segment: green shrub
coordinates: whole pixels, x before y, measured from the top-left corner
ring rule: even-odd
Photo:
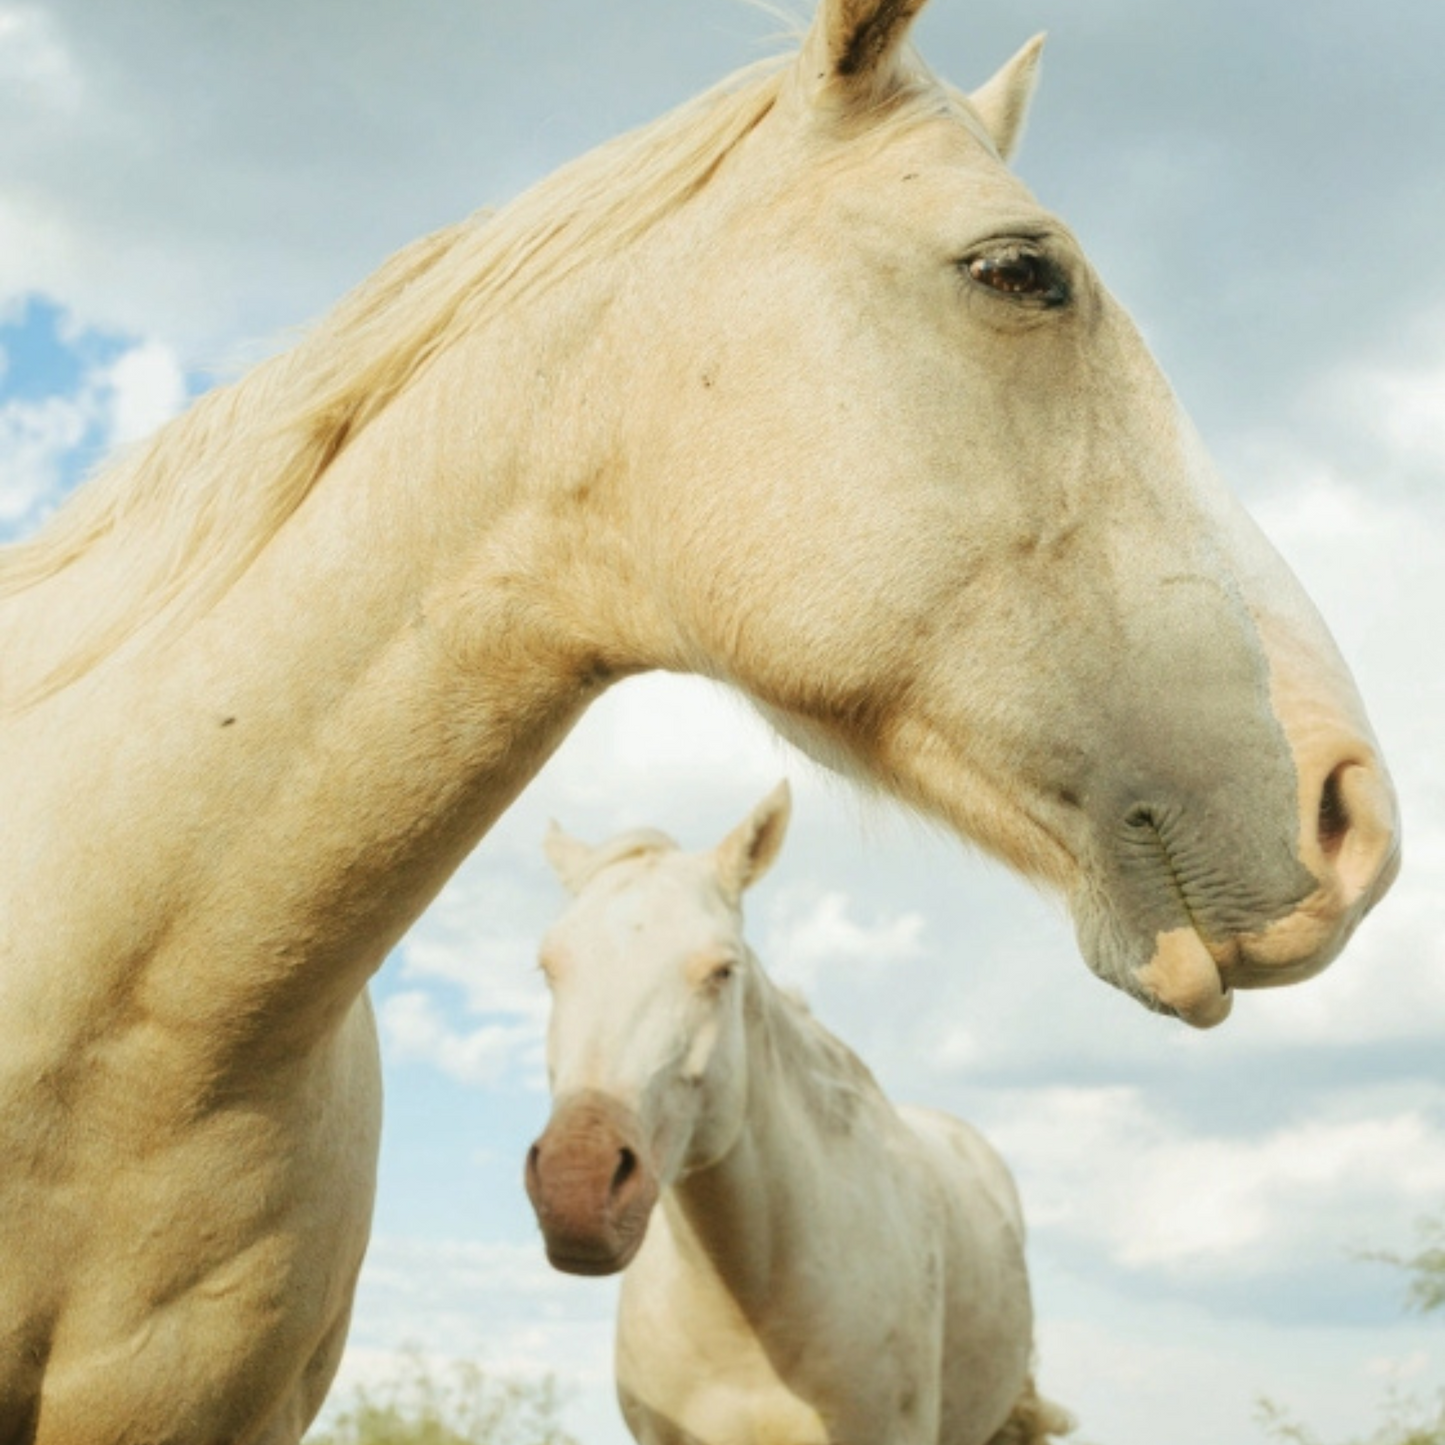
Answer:
[[[1414,1254],[1402,1255],[1377,1250],[1362,1257],[1388,1263],[1407,1271],[1410,1277],[1406,1296],[1406,1307],[1425,1315],[1445,1309],[1445,1213],[1423,1221],[1419,1227],[1420,1246]],[[1339,1445],[1445,1445],[1445,1392],[1440,1393],[1430,1402],[1396,1392],[1387,1399],[1383,1422],[1367,1437],[1344,1442]],[[1325,1445],[1320,1436],[1295,1420],[1274,1401],[1261,1400],[1256,1417],[1270,1438],[1286,1445]]]
[[[437,1374],[412,1350],[399,1374],[381,1385],[357,1387],[348,1403],[330,1416],[329,1425],[308,1435],[306,1445],[579,1445],[558,1421],[560,1394],[551,1376],[538,1381],[491,1376],[476,1364],[458,1363]]]

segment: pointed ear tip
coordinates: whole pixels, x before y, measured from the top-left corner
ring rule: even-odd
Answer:
[[[755,814],[760,822],[766,819],[785,821],[790,818],[792,807],[792,793],[790,781],[785,777],[774,786],[759,804]]]
[[[578,843],[553,819],[549,819],[542,841],[542,853],[552,867],[560,875],[570,871],[574,855],[578,850]]]
[[[1020,47],[1013,59],[1004,69],[1013,71],[1015,75],[1032,78],[1033,74],[1039,67],[1048,36],[1048,31],[1039,31]]]

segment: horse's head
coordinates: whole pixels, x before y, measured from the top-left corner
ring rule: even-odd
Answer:
[[[785,732],[817,756],[874,780],[1069,897],[1083,951],[1096,972],[1151,1006],[1205,1026],[1226,1016],[1232,988],[1294,982],[1325,966],[1394,877],[1399,853],[1395,797],[1359,698],[1327,631],[1287,568],[1220,484],[1156,363],[1069,233],[1005,168],[1031,94],[1039,46],[1033,42],[972,98],[953,93],[922,70],[903,41],[919,0],[825,0],[799,58],[769,107],[684,208],[646,239],[630,299],[644,316],[628,475],[639,479],[641,567],[664,597],[665,665],[708,672],[743,686]]]
[[[768,868],[781,844],[790,810],[787,786],[782,784],[710,854],[684,854],[657,832],[631,833],[593,849],[554,828],[547,839],[547,855],[575,901],[544,939],[540,960],[552,994],[547,1063],[555,1105],[548,1126],[529,1151],[524,1180],[554,1266],[577,1274],[607,1274],[623,1269],[635,1254],[660,1191],[684,1173],[720,1160],[742,1129],[746,1100],[744,1021],[750,969],[755,965],[741,935],[740,894]]]

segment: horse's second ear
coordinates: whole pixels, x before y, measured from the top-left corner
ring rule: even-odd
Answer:
[[[543,844],[544,853],[560,881],[570,893],[577,893],[588,875],[594,852],[593,848],[566,833],[553,821],[549,825]]]
[[[843,97],[874,97],[888,90],[897,72],[899,56],[910,25],[927,0],[820,0],[814,22],[804,46],[802,62],[810,92],[817,97],[831,93]]]
[[[989,133],[1001,158],[1007,162],[1016,151],[1022,136],[1038,73],[1038,65],[1045,39],[1040,33],[1028,42],[984,85],[970,95],[969,99]]]
[[[755,807],[746,820],[729,834],[717,848],[714,853],[720,879],[726,892],[736,899],[768,870],[782,846],[791,812],[791,795],[787,779],[779,783],[765,799]]]

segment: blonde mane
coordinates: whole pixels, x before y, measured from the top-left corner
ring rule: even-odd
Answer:
[[[183,601],[182,616],[195,616],[225,593],[293,514],[348,444],[396,398],[439,353],[507,308],[626,248],[699,192],[724,160],[771,110],[782,88],[785,60],[775,58],[746,68],[662,118],[593,150],[554,174],[489,218],[472,218],[406,246],[356,289],[296,347],[202,398],[145,444],[111,461],[35,538],[0,549],[0,602],[57,576],[107,540],[143,528],[147,545],[127,547],[119,575],[110,573],[96,614],[83,620],[28,701],[73,682],[172,604]]]

